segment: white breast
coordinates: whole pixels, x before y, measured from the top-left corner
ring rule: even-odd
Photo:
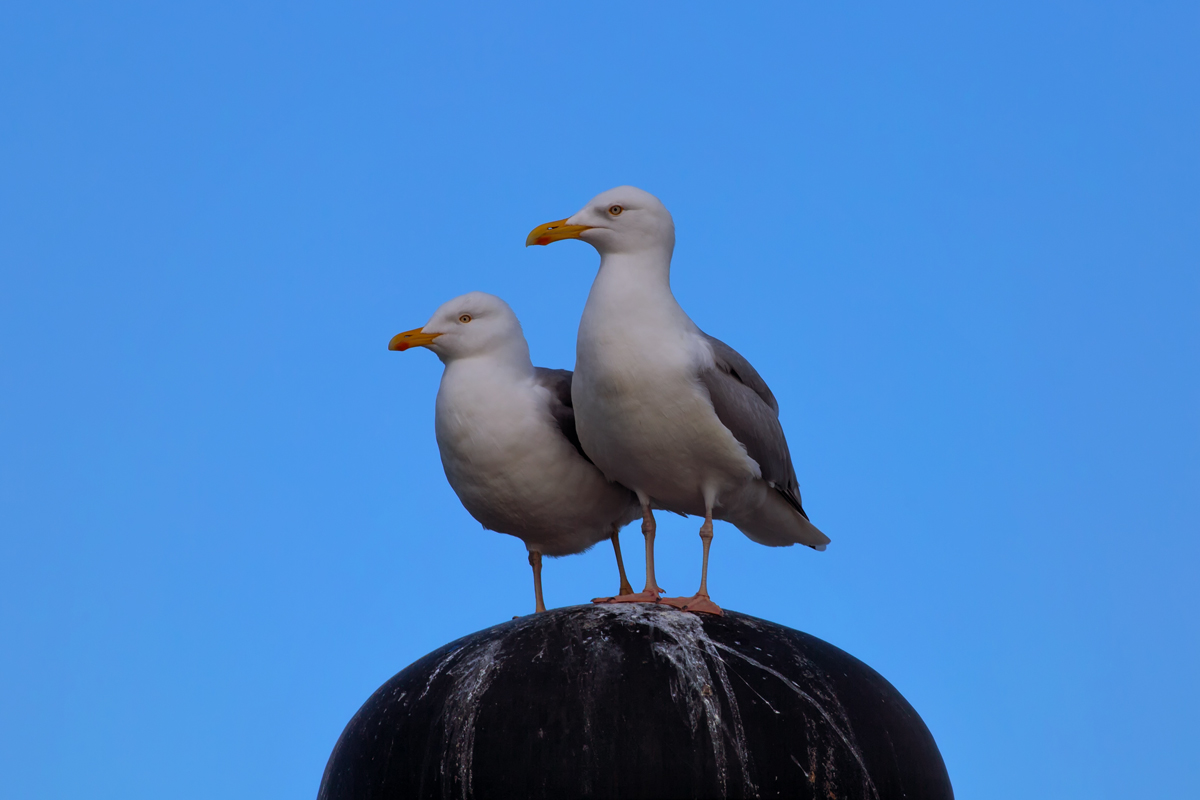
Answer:
[[[546,391],[529,377],[516,378],[491,369],[476,358],[448,364],[439,389],[435,427],[445,475],[465,508],[488,529],[521,537],[531,548],[548,555],[563,555],[580,551],[611,535],[611,524],[628,520],[629,493],[608,483],[596,468],[581,457],[550,416]]]
[[[721,424],[698,377],[701,369],[711,365],[711,352],[702,335],[670,295],[640,286],[636,292],[601,273],[594,285],[580,325],[573,396],[579,435],[585,450],[605,475],[655,499],[670,510],[703,515],[706,495],[715,498],[757,476],[757,467],[731,433]]]

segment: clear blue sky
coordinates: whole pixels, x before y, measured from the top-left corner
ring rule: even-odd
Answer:
[[[1200,13],[1194,3],[650,4],[7,3],[0,15],[0,768],[8,798],[311,798],[341,727],[380,682],[445,641],[532,610],[529,571],[520,541],[481,530],[458,505],[441,472],[431,422],[440,365],[427,351],[387,352],[390,335],[421,324],[445,299],[475,288],[504,296],[522,319],[537,364],[571,367],[576,325],[598,257],[580,242],[525,250],[533,225],[570,214],[600,190],[628,182],[660,195],[678,222],[674,291],[698,324],[746,353],[775,389],[809,511],[834,542],[826,553],[760,547],[719,523],[709,584],[718,603],[819,635],[873,665],[908,697],[936,735],[960,798],[1186,797],[1199,782],[1200,346]],[[610,552],[604,548],[546,565],[547,603],[567,606],[616,589]],[[699,564],[698,520],[661,520],[659,581],[673,593],[694,591]],[[639,534],[624,534],[634,583],[640,582]]]

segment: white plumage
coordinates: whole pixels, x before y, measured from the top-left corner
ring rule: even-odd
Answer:
[[[399,350],[422,345],[437,354],[445,366],[436,401],[435,430],[446,478],[469,513],[487,529],[516,536],[525,542],[534,570],[537,609],[544,610],[540,578],[541,555],[562,556],[581,552],[608,538],[616,549],[622,592],[631,594],[621,562],[617,530],[640,515],[638,500],[628,489],[608,481],[579,449],[571,406],[571,372],[534,367],[519,322],[509,306],[499,297],[476,291],[446,302],[422,328],[396,335],[388,347]]]
[[[628,185],[600,194],[574,216],[534,229],[526,243],[543,244],[566,238],[579,238],[597,248],[602,259],[579,326],[576,368],[572,391],[580,442],[605,476],[634,490],[647,513],[650,506],[706,517],[700,533],[705,547],[701,587],[695,597],[663,600],[686,608],[721,613],[707,596],[706,573],[713,518],[728,520],[755,542],[777,547],[799,543],[822,550],[830,540],[809,521],[801,506],[799,490],[774,396],[750,363],[729,346],[703,333],[679,306],[670,289],[669,276],[675,237],[672,216],[656,197]],[[647,592],[657,592],[649,559]]]

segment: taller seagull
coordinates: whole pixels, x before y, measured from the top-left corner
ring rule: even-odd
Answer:
[[[749,362],[729,346],[699,330],[670,292],[669,274],[675,238],[672,215],[655,196],[629,185],[600,193],[574,216],[536,227],[527,238],[526,246],[574,238],[590,243],[601,255],[599,272],[591,288],[578,330],[577,359],[572,389],[578,436],[585,452],[608,479],[634,489],[642,506],[647,555],[647,580],[644,592],[612,599],[616,601],[658,600],[661,591],[655,580],[653,558],[654,523],[650,506],[705,518],[700,530],[703,550],[700,590],[691,598],[664,598],[660,601],[691,611],[722,614],[707,592],[707,570],[714,518],[729,521],[753,541],[772,547],[799,543],[823,551],[830,540],[807,519],[773,393]]]

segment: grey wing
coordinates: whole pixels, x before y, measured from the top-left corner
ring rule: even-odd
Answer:
[[[591,462],[580,443],[577,432],[571,396],[571,388],[573,372],[569,370],[535,367],[535,380],[550,391],[549,409],[563,434],[571,443],[583,458]]]
[[[803,516],[809,519],[802,506],[798,483],[783,430],[778,418],[778,404],[766,383],[748,361],[731,347],[716,338],[703,334],[712,347],[715,365],[713,369],[701,371],[700,379],[707,389],[719,419],[746,449],[748,455],[759,464],[763,478]]]

